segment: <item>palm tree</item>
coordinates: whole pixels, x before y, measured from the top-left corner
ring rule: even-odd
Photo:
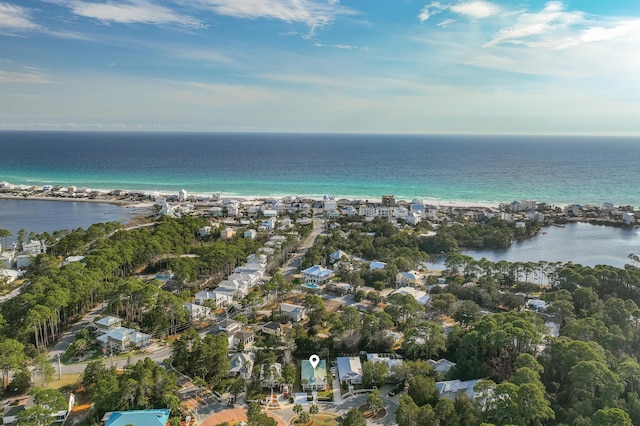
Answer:
[[[7,238],[11,236],[12,234],[9,230],[5,229],[0,229],[0,238],[4,238],[4,245],[2,246],[3,250],[7,245]],[[0,252],[2,251],[1,249]]]
[[[310,413],[312,417],[312,421],[315,422],[315,415],[318,414],[319,410],[318,406],[316,404],[312,404],[309,408],[309,413]]]

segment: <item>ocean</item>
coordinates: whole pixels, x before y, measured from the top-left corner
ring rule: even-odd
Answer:
[[[556,205],[613,203],[617,205],[640,205],[640,194],[636,184],[640,179],[640,138],[609,137],[402,135],[166,133],[68,132],[22,132],[0,131],[0,180],[16,184],[77,186],[95,189],[122,189],[176,193],[181,189],[198,194],[220,193],[229,196],[296,196],[319,197],[323,195],[364,199],[378,199],[387,194],[406,200],[417,198],[434,203],[453,202],[494,205],[515,200],[531,199]]]
[[[115,133],[99,132],[0,132],[0,180],[16,184],[77,186],[95,189],[122,189],[175,193],[184,188],[190,193],[209,194],[216,192],[231,196],[329,196],[379,200],[382,195],[393,194],[398,200],[418,198],[435,203],[491,204],[528,199],[559,205],[574,203],[600,204],[606,201],[619,205],[640,206],[640,192],[635,184],[640,180],[640,138],[600,137],[337,135],[323,134]],[[608,228],[576,223],[564,228],[548,228],[548,233],[513,245],[508,250],[468,252],[472,257],[514,261],[571,261],[585,265],[607,264],[623,267],[629,253],[640,253],[640,234],[637,229]],[[88,226],[93,223],[115,220],[126,221],[129,213],[125,208],[104,204],[25,200],[0,200],[0,228],[11,229],[14,239],[20,227],[37,233]]]

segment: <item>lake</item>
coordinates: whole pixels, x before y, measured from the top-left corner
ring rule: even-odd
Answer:
[[[124,223],[130,219],[130,214],[135,212],[135,209],[102,203],[61,201],[0,199],[0,229],[8,229],[13,235],[6,240],[9,246],[16,239],[19,229],[26,229],[27,235],[31,232],[38,233],[46,232],[51,233],[57,230],[67,229],[72,230],[81,227],[85,229],[95,223],[116,221]],[[4,245],[5,241],[1,238],[0,243]]]
[[[601,264],[623,268],[629,261],[628,257],[630,253],[640,254],[640,228],[623,228],[602,226],[585,223],[571,223],[563,227],[551,226],[543,228],[537,235],[529,239],[516,242],[506,249],[502,250],[469,250],[462,253],[477,259],[485,258],[493,262],[503,260],[511,262],[535,262],[539,261],[558,262],[571,262],[588,266],[593,266]],[[436,269],[442,269],[444,264],[444,258],[438,258],[428,265]]]

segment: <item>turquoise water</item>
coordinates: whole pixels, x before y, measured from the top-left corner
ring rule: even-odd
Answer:
[[[249,196],[281,196],[285,195],[318,197],[326,194],[338,197],[379,199],[382,195],[393,194],[399,199],[421,198],[430,201],[454,201],[495,204],[528,198],[555,204],[612,202],[619,205],[640,205],[640,194],[635,184],[640,178],[640,138],[449,136],[253,134],[30,132],[0,132],[0,181],[25,184],[54,184],[84,186],[96,189],[127,189],[175,193],[183,188],[192,193]]]
[[[310,289],[317,289],[321,288],[317,285],[312,283],[305,283],[300,285],[302,286],[300,287],[304,287]]]

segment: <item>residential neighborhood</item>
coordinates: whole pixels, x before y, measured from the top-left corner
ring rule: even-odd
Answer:
[[[263,415],[279,424],[306,424],[316,417],[342,425],[347,416],[362,416],[369,424],[410,425],[414,413],[446,423],[443,412],[470,423],[529,424],[595,415],[602,410],[618,409],[602,401],[587,409],[576,403],[568,413],[558,409],[563,403],[547,392],[559,379],[557,391],[571,402],[581,385],[576,368],[596,366],[610,378],[621,373],[602,354],[623,354],[627,346],[596,334],[589,336],[600,349],[582,346],[580,330],[592,315],[625,342],[639,317],[634,292],[601,269],[591,270],[569,264],[488,262],[457,253],[454,249],[474,241],[491,247],[539,233],[541,215],[528,215],[540,205],[530,200],[501,206],[498,212],[485,209],[438,209],[413,200],[407,204],[387,195],[380,204],[330,199],[316,200],[219,200],[220,208],[197,208],[200,201],[184,192],[173,201],[166,197],[143,229],[119,230],[108,225],[51,240],[30,240],[2,253],[7,267],[15,267],[18,255],[29,261],[7,284],[18,283],[0,307],[0,324],[12,324],[29,313],[34,320],[18,334],[4,325],[0,348],[14,356],[6,361],[4,424],[20,424],[35,412],[27,401],[41,400],[56,376],[76,375],[66,415],[84,424],[222,424],[242,409],[242,419]],[[59,394],[47,413],[52,424],[62,417]],[[443,269],[430,268],[429,256],[438,256],[448,250]],[[535,397],[539,408],[535,413],[517,407]],[[571,366],[559,362],[581,347]],[[500,404],[508,400],[514,404],[506,418]],[[170,392],[142,388],[155,381]],[[56,357],[36,357],[55,349]],[[27,344],[35,355],[24,355]],[[559,369],[576,372],[559,376]]]

